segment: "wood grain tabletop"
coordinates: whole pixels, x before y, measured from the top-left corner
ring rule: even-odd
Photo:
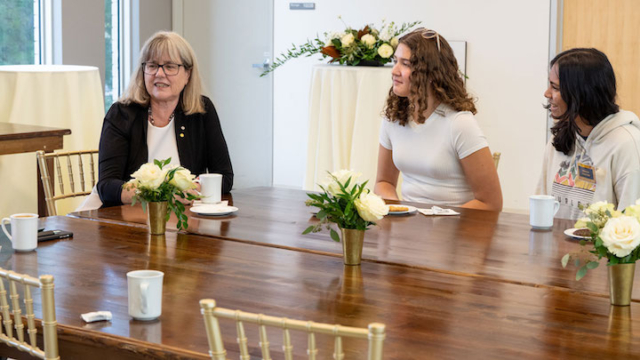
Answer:
[[[1,260],[4,267],[31,275],[52,274],[55,279],[56,314],[60,327],[61,358],[121,359],[150,358],[206,358],[207,342],[198,303],[201,298],[213,298],[223,307],[298,319],[362,327],[372,322],[381,322],[387,325],[384,353],[386,359],[454,359],[475,358],[508,359],[518,358],[537,359],[576,357],[587,358],[640,357],[640,337],[633,336],[640,328],[640,305],[636,303],[624,308],[610,307],[608,298],[561,287],[529,286],[477,276],[444,273],[407,265],[366,261],[359,267],[343,266],[341,257],[200,235],[169,232],[164,236],[150,236],[145,227],[66,217],[51,217],[42,220],[46,228],[74,231],[74,238],[41,243],[35,252],[13,254]],[[128,316],[126,272],[139,269],[151,269],[164,271],[163,311],[159,320],[151,322],[134,321]],[[221,320],[229,359],[237,358],[235,324]],[[366,352],[366,340],[345,341],[346,358],[361,359]],[[114,314],[112,321],[86,324],[79,314],[106,309]],[[299,334],[293,338],[296,358],[304,358],[306,349],[306,334]],[[281,358],[281,333],[269,332],[271,347],[275,358]],[[259,358],[256,329],[247,325],[252,357]],[[319,358],[330,358],[332,339],[318,337],[319,346],[326,349]],[[40,315],[40,302],[36,301],[36,316]],[[232,223],[227,231],[237,227]]]

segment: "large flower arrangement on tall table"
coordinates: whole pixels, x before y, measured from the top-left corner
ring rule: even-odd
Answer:
[[[336,242],[340,242],[340,235],[331,227],[331,223],[337,224],[341,231],[343,248],[344,264],[349,265],[360,265],[363,246],[364,232],[368,227],[384,217],[388,212],[388,208],[380,197],[366,189],[367,181],[359,184],[355,181],[361,174],[348,170],[341,170],[330,174],[324,184],[319,185],[323,191],[322,193],[308,193],[310,200],[306,201],[307,206],[317,207],[319,211],[315,216],[321,221],[305,229],[303,234],[321,231],[324,226],[329,230],[331,238]]]
[[[135,189],[135,194],[132,203],[140,202],[145,213],[149,208],[149,222],[151,234],[164,234],[169,217],[171,212],[175,213],[178,220],[177,229],[188,229],[188,217],[184,214],[185,205],[176,199],[179,198],[191,201],[200,197],[188,191],[197,187],[194,181],[195,175],[191,174],[189,170],[178,166],[167,167],[172,158],[164,160],[156,160],[152,163],[143,164],[139,169],[131,175],[132,179],[122,186],[126,189]]]
[[[578,220],[575,227],[588,229],[590,239],[580,241],[581,246],[591,245],[589,252],[570,253],[563,256],[561,263],[564,268],[573,259],[575,264],[579,269],[576,275],[576,280],[579,280],[586,275],[588,270],[598,268],[601,258],[607,258],[610,288],[610,300],[613,305],[629,305],[631,296],[635,263],[640,257],[640,199],[633,205],[629,206],[622,211],[615,210],[613,205],[605,201],[592,204],[584,209],[585,217]]]
[[[383,22],[379,28],[372,24],[367,24],[360,30],[353,29],[345,24],[346,30],[337,32],[325,32],[323,39],[316,37],[299,46],[293,44],[291,49],[277,57],[271,66],[260,75],[264,76],[290,60],[304,55],[307,57],[320,53],[323,59],[330,58],[329,62],[350,65],[371,65],[378,66],[390,62],[398,43],[399,36],[421,22],[404,23],[399,27],[393,22],[387,24]]]

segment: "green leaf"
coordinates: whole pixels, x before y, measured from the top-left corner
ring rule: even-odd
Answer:
[[[591,261],[586,264],[587,269],[592,270],[598,267],[599,266],[599,262],[593,261]]]
[[[161,169],[163,165],[163,163],[162,162],[156,159],[154,159],[154,164],[160,167]]]
[[[141,200],[141,205],[144,213],[145,212],[146,214],[147,202],[143,200],[142,202]]]
[[[588,221],[587,226],[592,233],[598,233],[598,228],[593,222],[589,222]]]
[[[332,239],[336,242],[340,242],[340,238],[338,233],[332,228],[330,230],[330,235]]]
[[[316,215],[317,218],[321,220],[322,220],[327,217],[327,212],[323,209],[319,211]]]
[[[580,259],[578,258],[576,258],[574,264],[574,266],[579,267],[580,265]]]
[[[312,225],[312,226],[307,227],[303,232],[302,234],[305,235],[313,231],[315,227],[315,226]]]
[[[578,270],[578,271],[576,275],[576,281],[578,281],[582,278],[587,274],[587,267],[586,265],[582,267]]]
[[[562,257],[561,261],[562,267],[565,268],[566,268],[567,264],[570,259],[570,254],[566,254]]]

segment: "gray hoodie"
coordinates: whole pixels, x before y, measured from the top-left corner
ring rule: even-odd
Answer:
[[[640,121],[634,113],[622,110],[609,116],[593,128],[586,140],[577,135],[573,151],[568,156],[554,149],[551,141],[547,144],[541,177],[535,194],[553,195],[561,204],[556,218],[575,219],[583,216],[578,204],[586,205],[599,201],[605,201],[615,204],[618,210],[622,210],[640,198]]]

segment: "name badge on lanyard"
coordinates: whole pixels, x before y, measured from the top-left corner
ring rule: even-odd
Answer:
[[[582,163],[578,163],[578,179],[587,182],[595,184],[596,182],[596,168],[593,166],[587,165]]]

